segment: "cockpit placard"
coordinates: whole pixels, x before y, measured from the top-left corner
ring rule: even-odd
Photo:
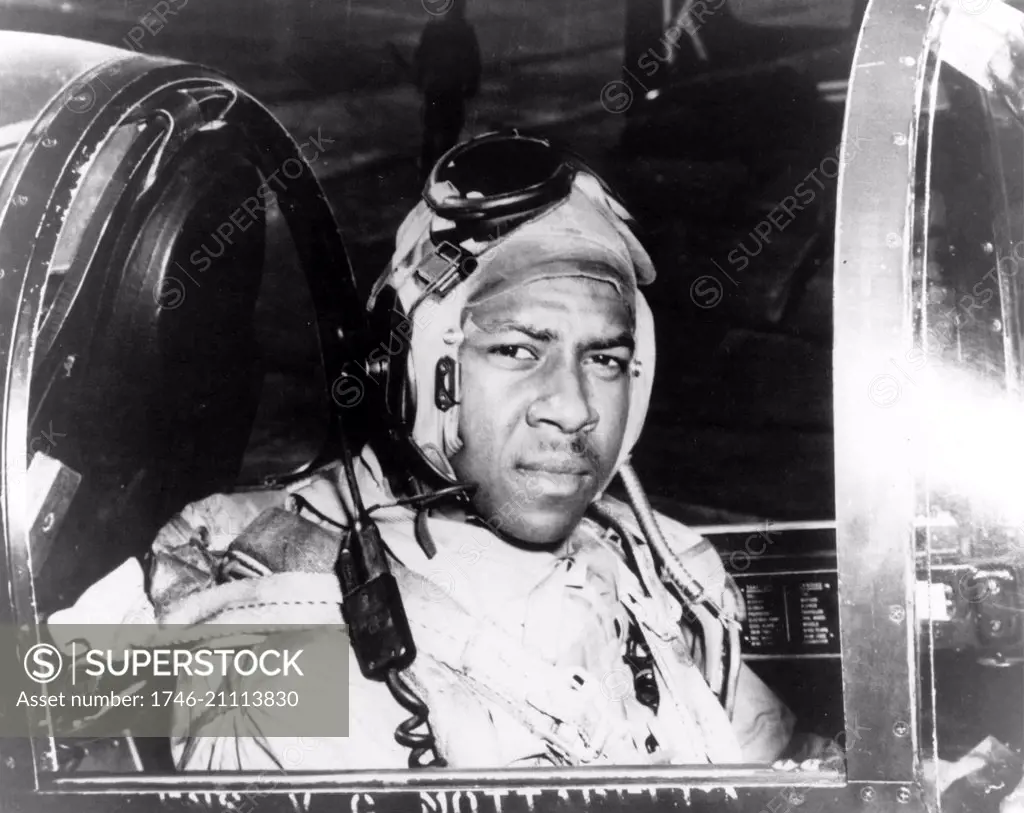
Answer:
[[[743,640],[745,656],[760,659],[766,657],[838,656],[840,652],[838,590],[835,532],[829,523],[798,523],[795,528],[789,523],[757,528],[725,527],[701,530],[720,552],[728,570],[741,589],[747,606]]]
[[[837,575],[833,570],[776,574],[735,575],[748,606],[743,638],[745,653],[758,655],[802,655],[839,654],[838,603]]]

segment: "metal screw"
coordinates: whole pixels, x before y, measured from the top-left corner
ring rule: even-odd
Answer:
[[[62,365],[65,378],[69,378],[71,376],[72,370],[77,358],[76,354],[71,354],[67,356]]]
[[[905,721],[899,720],[893,725],[893,733],[898,737],[906,737],[909,732],[909,725]]]
[[[995,249],[993,242],[985,242],[982,246],[983,252],[987,254],[992,254]]]
[[[1000,319],[994,319],[991,325],[992,331],[998,333],[1002,331],[1002,323]]]
[[[806,800],[805,796],[799,792],[795,792],[787,798],[790,805],[798,807],[804,804]]]
[[[909,67],[913,67],[916,63],[916,58],[907,56],[900,59],[900,63],[904,66]]]
[[[14,758],[9,756],[5,761],[5,765],[8,769],[13,770],[15,769],[16,765]]]
[[[50,148],[55,147],[58,143],[57,139],[53,137],[48,136],[43,139],[41,143],[43,147]]]
[[[13,198],[13,202],[15,206],[24,206],[28,201],[28,196],[24,195],[17,195]]]
[[[55,517],[54,513],[50,512],[45,516],[42,524],[41,529],[44,533],[51,531],[55,524]]]
[[[901,623],[905,620],[906,614],[906,610],[900,606],[893,606],[890,610],[889,616],[892,621],[897,623]]]
[[[865,802],[872,802],[875,798],[875,792],[872,786],[867,786],[861,789],[860,794],[861,799]]]
[[[909,788],[905,787],[900,787],[897,792],[897,799],[899,803],[905,804],[910,802],[911,798],[911,792]]]
[[[902,133],[894,133],[892,139],[893,143],[897,146],[906,146],[908,143],[908,138],[906,134]]]

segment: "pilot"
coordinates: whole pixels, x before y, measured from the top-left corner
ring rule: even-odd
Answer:
[[[394,257],[372,291],[370,309],[398,326],[382,339],[388,358],[356,368],[369,399],[380,389],[399,393],[374,407],[391,418],[389,437],[284,488],[210,497],[190,505],[163,528],[152,548],[148,587],[129,563],[75,605],[86,614],[90,601],[131,593],[114,581],[135,585],[134,619],[193,624],[259,621],[262,613],[309,612],[328,623],[341,621],[336,567],[342,530],[369,516],[381,540],[416,646],[416,660],[379,681],[366,678],[359,657],[348,657],[348,737],[274,736],[270,709],[233,711],[227,724],[193,712],[186,735],[171,741],[180,770],[320,770],[397,768],[422,764],[469,768],[519,766],[767,763],[820,754],[822,738],[794,735],[794,716],[738,656],[742,599],[710,544],[675,520],[651,510],[628,463],[648,410],[654,363],[653,319],[640,288],[656,275],[623,207],[589,168],[540,139],[494,133],[459,145],[436,165],[421,201],[400,225]],[[289,516],[327,533],[310,534],[299,555],[284,551]],[[622,475],[632,505],[606,494],[615,474]],[[307,688],[329,701],[340,689],[334,684]]]

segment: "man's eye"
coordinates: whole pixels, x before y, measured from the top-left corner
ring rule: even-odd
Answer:
[[[491,348],[492,354],[516,360],[528,360],[535,359],[536,355],[527,347],[520,345],[499,345]]]
[[[607,354],[598,354],[591,357],[592,361],[609,372],[620,373],[626,372],[629,363],[629,359],[619,357]]]

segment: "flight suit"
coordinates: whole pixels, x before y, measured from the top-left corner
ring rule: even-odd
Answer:
[[[459,513],[439,513],[426,520],[438,552],[429,559],[416,539],[412,510],[390,506],[374,513],[403,596],[419,655],[404,675],[430,709],[430,724],[440,753],[452,768],[490,768],[516,765],[770,763],[782,755],[793,734],[793,715],[748,667],[741,667],[734,718],[730,721],[701,673],[699,648],[680,606],[665,590],[645,591],[645,584],[627,565],[618,538],[599,524],[586,518],[559,552],[519,550]],[[268,508],[313,506],[319,514],[339,522],[346,516],[342,467],[333,466],[285,490],[214,496],[190,505],[162,529],[154,543],[148,602],[154,619],[200,628],[205,623],[241,623],[259,618],[250,608],[258,604],[278,618],[304,601],[324,624],[341,622],[332,551],[303,569],[323,572],[283,573],[227,585],[217,584],[216,571],[232,541]],[[348,670],[349,737],[282,737],[265,735],[260,723],[270,711],[232,710],[211,722],[195,710],[176,708],[190,734],[171,741],[175,762],[181,770],[351,770],[406,767],[409,751],[395,741],[394,730],[409,717],[384,684],[364,679],[353,656],[343,657],[344,638],[334,641],[321,635],[306,642],[309,647],[336,647],[338,670]],[[357,476],[364,505],[393,502],[371,449],[357,459]],[[636,665],[625,656],[631,642],[647,654],[647,669],[657,685],[657,703],[640,701]],[[678,550],[708,543],[679,524],[659,514],[660,525]],[[712,591],[725,572],[710,545],[705,556],[692,559]],[[330,702],[341,685],[336,679],[302,688]],[[254,675],[221,690],[262,690]],[[208,688],[179,678],[182,692]],[[608,503],[625,517],[626,506]]]

